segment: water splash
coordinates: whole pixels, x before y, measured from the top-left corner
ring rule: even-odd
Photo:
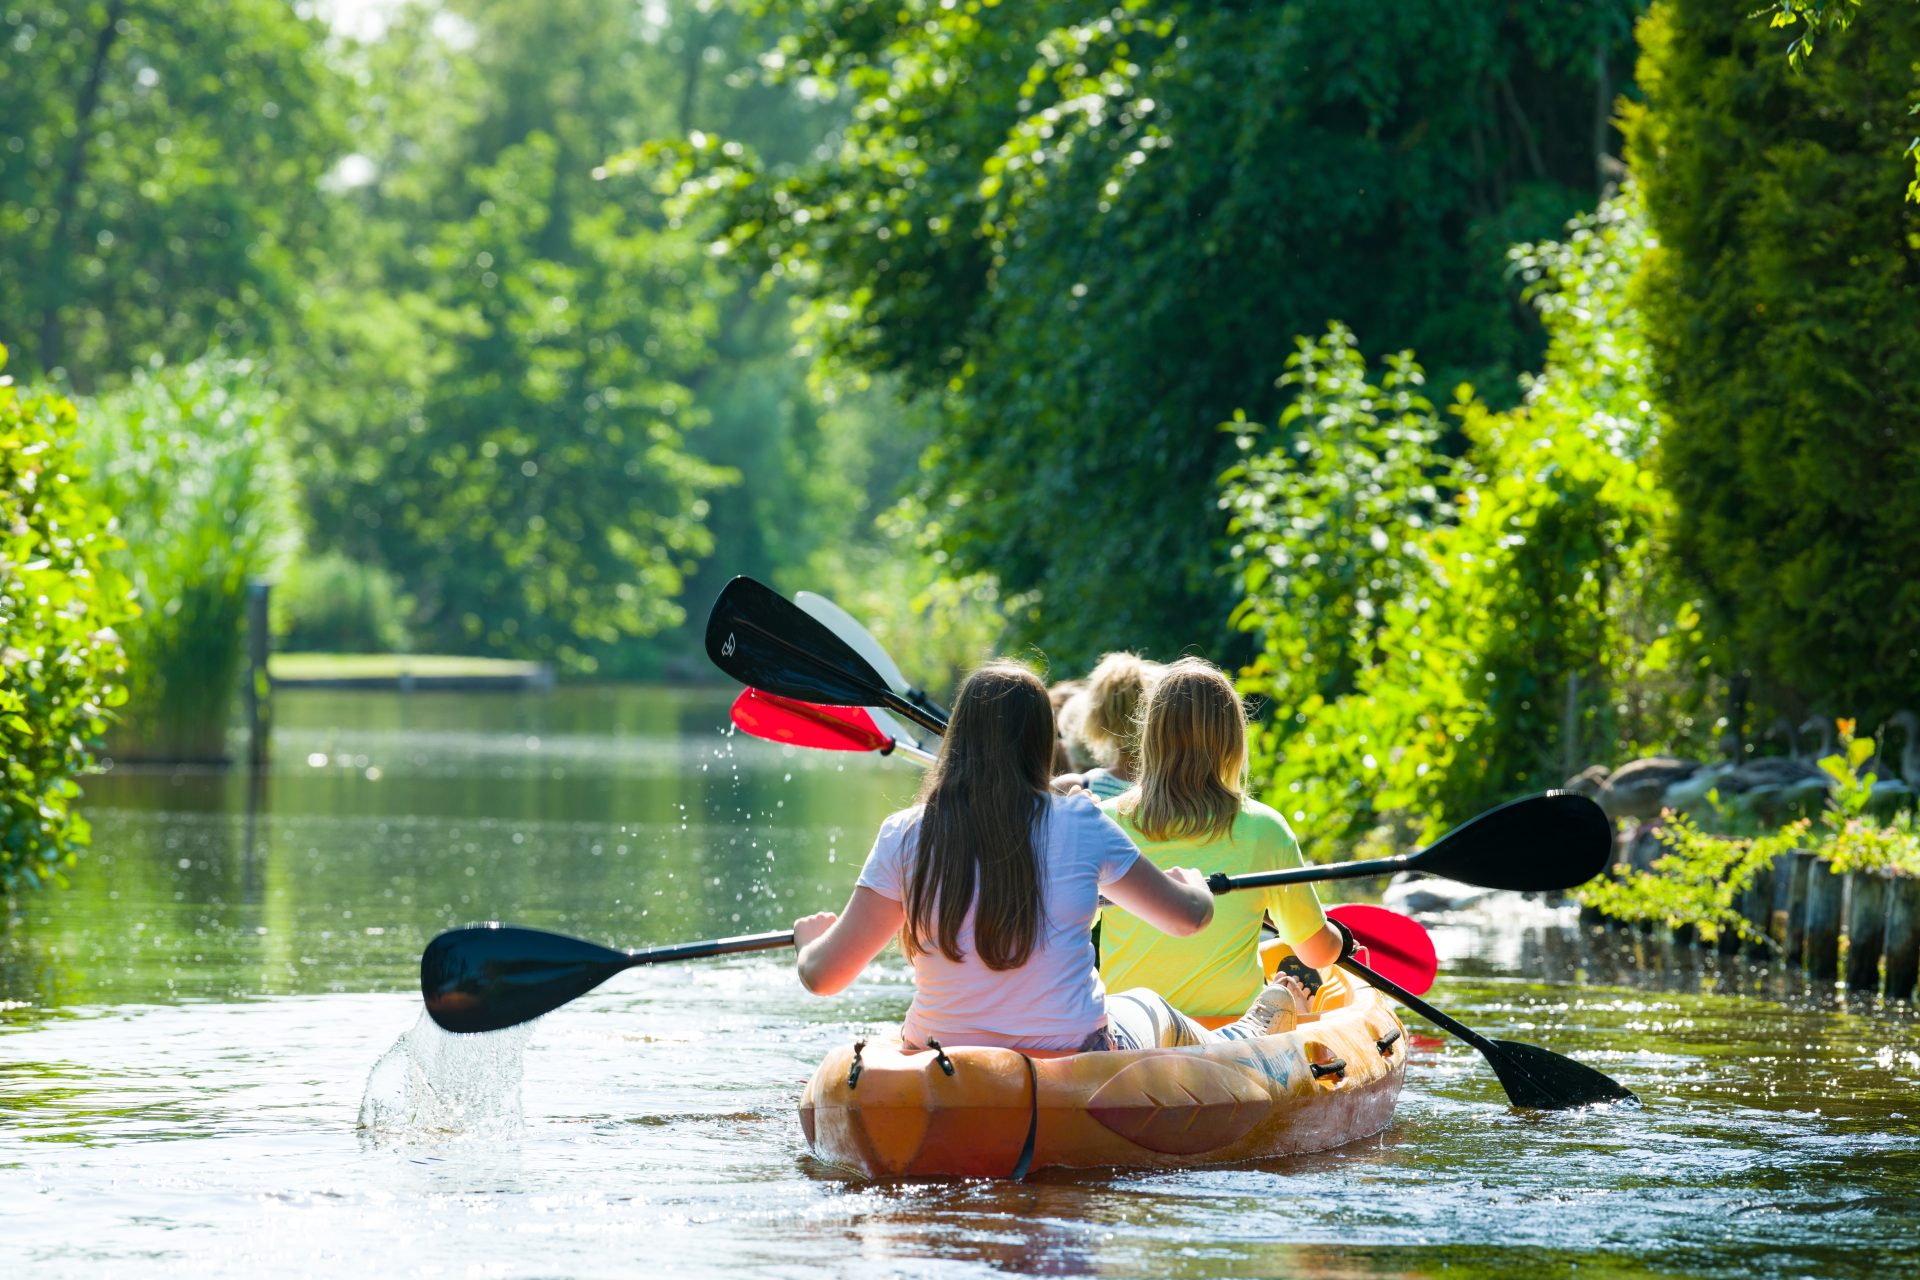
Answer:
[[[524,1127],[522,1092],[525,1048],[531,1033],[531,1023],[488,1034],[456,1035],[442,1030],[425,1014],[380,1057],[369,1074],[358,1117],[358,1129],[375,1141],[392,1142],[439,1136],[497,1138],[517,1136]]]

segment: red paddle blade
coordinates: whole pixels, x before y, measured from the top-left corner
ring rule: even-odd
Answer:
[[[1437,955],[1431,938],[1423,926],[1410,918],[1382,907],[1365,904],[1341,904],[1328,909],[1327,914],[1340,920],[1354,935],[1356,946],[1368,948],[1371,957],[1365,962],[1379,974],[1416,995],[1423,994],[1431,988],[1437,974]]]
[[[892,745],[892,739],[880,732],[863,708],[826,706],[790,699],[749,688],[737,697],[730,712],[733,723],[748,734],[774,742],[817,749],[851,751],[883,751]]]

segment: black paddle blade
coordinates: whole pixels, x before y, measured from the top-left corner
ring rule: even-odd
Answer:
[[[1571,889],[1602,873],[1613,856],[1614,828],[1598,804],[1586,797],[1560,790],[1515,800],[1479,815],[1406,862],[1408,868],[1492,889],[1537,892]]]
[[[790,698],[831,705],[853,706],[882,705],[897,697],[869,663],[819,621],[769,587],[744,575],[732,579],[718,596],[710,612],[705,639],[707,655],[719,669],[746,685]]]
[[[1637,1101],[1636,1096],[1612,1078],[1569,1058],[1534,1045],[1506,1040],[1486,1040],[1479,1046],[1514,1106],[1545,1110],[1560,1110],[1606,1102]]]
[[[446,931],[431,941],[421,958],[421,988],[427,1011],[438,1026],[452,1033],[474,1033],[498,1030],[538,1018],[592,989],[633,963],[627,954],[581,940],[537,930],[490,924]]]

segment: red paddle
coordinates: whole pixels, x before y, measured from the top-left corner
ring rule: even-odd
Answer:
[[[1382,907],[1366,904],[1340,904],[1326,910],[1329,916],[1340,920],[1354,935],[1356,946],[1366,948],[1369,954],[1365,962],[1376,972],[1417,995],[1426,993],[1431,987],[1437,974],[1437,955],[1431,938],[1423,926],[1410,918]]]
[[[864,709],[858,707],[817,705],[748,688],[737,697],[730,712],[733,723],[752,736],[784,744],[819,749],[890,754],[897,750],[904,756],[925,761],[931,756],[882,732]]]

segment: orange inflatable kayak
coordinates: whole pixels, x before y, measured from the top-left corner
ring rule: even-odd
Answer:
[[[1387,1001],[1359,979],[1334,971],[1315,997],[1314,1011],[1292,1030],[1253,1039],[1182,1048],[1048,1055],[982,1046],[908,1052],[898,1041],[872,1041],[834,1051],[818,1068],[798,1103],[802,1128],[816,1156],[867,1177],[1017,1177],[1044,1167],[1168,1167],[1255,1159],[1328,1149],[1379,1132],[1390,1122],[1407,1063],[1405,1032]]]

